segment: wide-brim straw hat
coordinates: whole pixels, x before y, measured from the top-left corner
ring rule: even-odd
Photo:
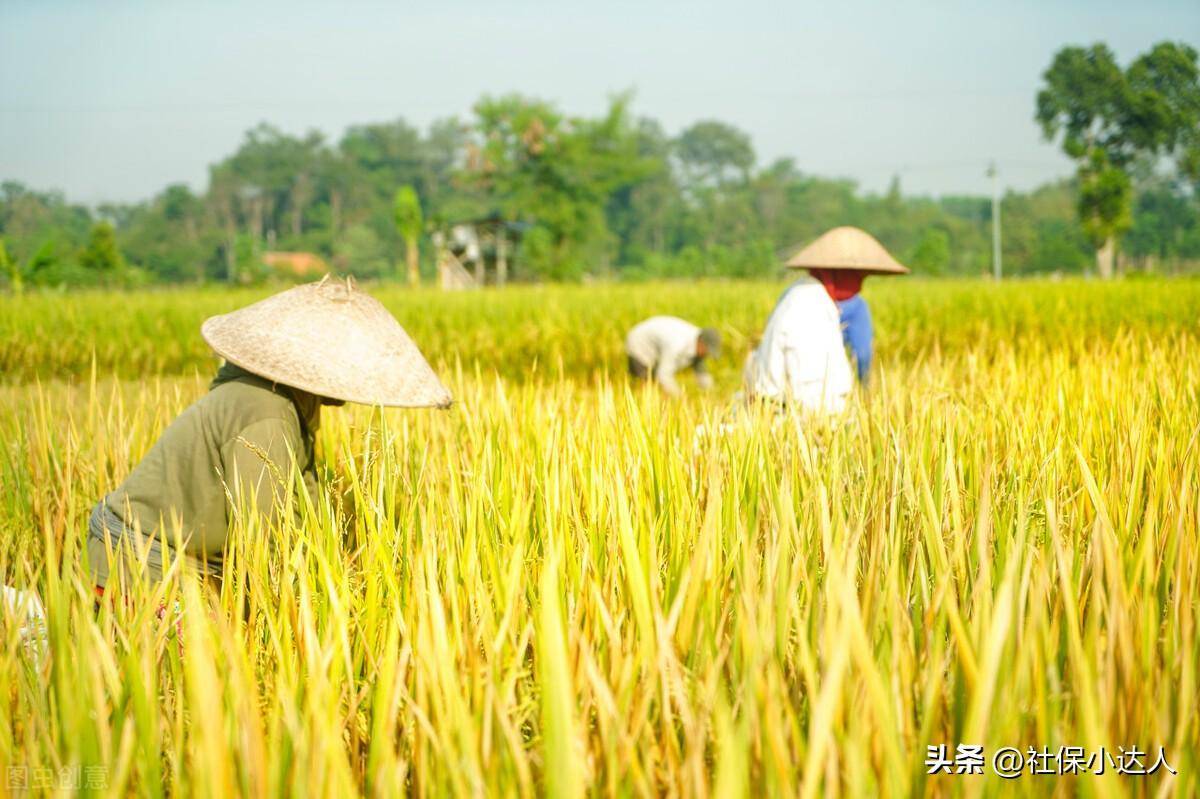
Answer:
[[[852,270],[880,274],[907,274],[910,270],[898,262],[873,236],[858,228],[843,225],[828,231],[802,249],[786,262],[788,268],[809,269]]]
[[[202,324],[201,335],[218,355],[258,376],[323,397],[372,406],[448,408],[453,399],[401,325],[379,302],[347,281],[331,280],[327,277],[319,282],[298,286],[227,314],[211,317]]]

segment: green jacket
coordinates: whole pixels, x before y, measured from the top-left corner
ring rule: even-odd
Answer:
[[[219,579],[233,508],[253,506],[270,520],[277,513],[295,464],[299,466],[306,487],[314,498],[316,484],[313,457],[313,436],[319,418],[320,400],[311,394],[266,380],[228,363],[220,369],[207,394],[181,412],[123,483],[103,499],[93,516],[88,543],[89,562],[95,583],[104,586],[109,575],[105,530],[112,550],[127,537],[141,533],[140,546],[151,549],[147,567],[150,579],[159,580],[164,562],[157,535],[162,531],[169,546],[173,544],[177,523],[182,534],[183,551],[194,566]],[[121,523],[96,526],[96,514]]]

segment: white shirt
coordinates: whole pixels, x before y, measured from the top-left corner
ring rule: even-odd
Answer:
[[[680,370],[695,365],[700,328],[680,318],[669,316],[655,316],[640,323],[631,330],[626,339],[626,353],[647,367],[664,390],[673,395],[680,392],[674,376]],[[702,367],[697,369],[698,383],[706,389],[711,383],[711,379]]]
[[[838,309],[823,286],[813,278],[803,277],[786,290],[778,302],[768,321],[760,344],[747,361],[744,376],[748,393],[752,396],[795,402],[809,411],[833,414],[842,412],[853,386],[853,377],[842,339]]]

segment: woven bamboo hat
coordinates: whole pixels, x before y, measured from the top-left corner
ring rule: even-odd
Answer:
[[[829,230],[785,262],[788,268],[852,270],[881,274],[907,274],[910,270],[895,260],[873,236],[856,227],[844,226]]]
[[[448,407],[453,399],[405,331],[381,303],[357,288],[349,278],[345,283],[324,278],[318,283],[301,285],[232,312],[207,319],[201,326],[202,336],[218,355],[256,375],[324,397],[367,405],[406,407]]]

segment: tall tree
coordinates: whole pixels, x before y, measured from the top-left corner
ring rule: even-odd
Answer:
[[[607,224],[620,241],[620,264],[627,265],[639,263],[648,255],[664,255],[667,251],[672,218],[679,213],[679,188],[670,163],[671,141],[657,122],[647,118],[640,118],[634,126],[637,155],[649,166],[640,177],[617,188],[607,202]]]
[[[111,224],[102,220],[93,226],[88,243],[79,258],[80,265],[91,272],[102,281],[107,282],[121,275],[125,267],[125,263],[116,242],[115,230]]]
[[[1181,259],[1200,257],[1200,215],[1197,208],[1197,198],[1190,196],[1182,182],[1154,177],[1140,185],[1135,207],[1134,224],[1124,241],[1124,250],[1139,261],[1148,272],[1159,266],[1177,265]]]
[[[1132,225],[1132,189],[1129,171],[1135,159],[1174,155],[1180,170],[1200,182],[1200,82],[1196,51],[1184,44],[1159,43],[1122,71],[1108,47],[1097,43],[1088,48],[1068,47],[1059,51],[1043,76],[1045,84],[1036,97],[1036,116],[1047,139],[1053,140],[1061,134],[1063,151],[1078,163],[1080,221],[1097,249],[1097,268],[1102,277],[1112,276],[1117,240]]]
[[[225,280],[233,282],[237,275],[236,243],[239,229],[239,200],[237,179],[227,162],[210,167],[210,187],[206,197],[210,215],[215,221],[220,233],[220,250],[224,264]]]
[[[421,144],[421,179],[418,192],[424,206],[431,217],[437,215],[443,205],[452,195],[461,191],[461,187],[454,185],[454,174],[461,168],[469,137],[469,128],[456,118],[448,118],[432,122]]]
[[[705,120],[692,125],[680,134],[675,143],[676,153],[692,183],[723,185],[735,180],[745,181],[755,161],[755,154],[749,136],[731,125],[713,120]]]
[[[674,142],[674,150],[684,178],[685,195],[701,236],[704,249],[708,250],[716,245],[743,242],[753,237],[752,225],[754,220],[752,204],[745,189],[755,162],[755,154],[749,136],[731,125],[712,120],[694,123],[682,132]]]
[[[638,154],[638,142],[628,116],[628,96],[613,99],[605,116],[595,119],[565,117],[551,104],[514,95],[501,98],[485,98],[476,105],[476,138],[467,154],[466,175],[498,212],[511,219],[530,219],[537,226],[525,236],[523,262],[545,278],[576,278],[586,268],[604,268],[615,246],[604,213],[611,194],[642,175],[653,166]]]
[[[948,234],[943,230],[936,228],[930,228],[925,230],[917,244],[909,253],[908,260],[913,269],[922,274],[931,275],[940,275],[945,273],[950,261],[950,242]]]
[[[393,200],[393,216],[397,231],[405,244],[408,282],[410,286],[418,286],[420,281],[419,268],[419,252],[418,245],[423,223],[422,209],[416,190],[411,186],[406,185],[398,189]]]
[[[358,179],[371,189],[375,196],[386,203],[398,185],[413,185],[420,189],[424,159],[420,132],[401,118],[392,122],[354,126],[350,127],[339,142],[338,149],[355,172]]]

